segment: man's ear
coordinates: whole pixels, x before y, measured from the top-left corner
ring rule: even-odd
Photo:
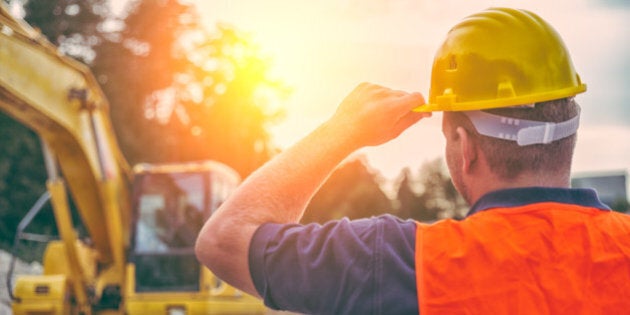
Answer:
[[[456,128],[457,135],[460,141],[459,141],[461,157],[462,165],[461,165],[463,173],[470,173],[473,168],[476,164],[478,156],[477,153],[477,144],[473,138],[465,128],[460,126]]]

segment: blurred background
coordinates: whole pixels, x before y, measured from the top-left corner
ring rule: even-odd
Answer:
[[[627,171],[630,167],[630,67],[630,2],[622,0],[495,1],[329,0],[314,1],[298,0],[183,1],[171,0],[2,0],[15,15],[25,19],[65,53],[89,66],[109,99],[111,116],[121,148],[129,163],[184,161],[214,159],[230,165],[244,177],[328,118],[342,99],[360,82],[368,81],[407,91],[428,92],[433,55],[451,26],[468,15],[491,6],[508,6],[533,10],[554,25],[571,51],[575,66],[589,90],[576,98],[583,108],[574,165],[574,186],[596,187],[614,210],[627,211]],[[320,222],[345,216],[356,218],[388,213],[424,221],[464,216],[468,208],[451,184],[442,159],[441,114],[437,113],[432,118],[415,125],[397,139],[382,146],[360,150],[341,165],[313,199],[303,222]],[[6,115],[0,113],[0,249],[9,249],[18,222],[45,189],[46,176],[38,137]],[[38,232],[56,234],[51,210],[39,216],[33,226]],[[26,261],[38,260],[40,253],[32,248],[18,254]]]

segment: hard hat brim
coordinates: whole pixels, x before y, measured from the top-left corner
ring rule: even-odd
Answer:
[[[526,95],[508,98],[494,99],[483,101],[461,102],[456,102],[456,95],[448,95],[451,97],[437,98],[435,102],[430,102],[417,107],[412,110],[416,112],[457,111],[471,111],[505,107],[516,106],[560,99],[577,95],[586,91],[586,84],[579,84],[579,85],[543,93]]]

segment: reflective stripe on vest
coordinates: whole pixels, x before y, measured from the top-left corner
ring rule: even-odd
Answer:
[[[430,225],[418,223],[416,241],[416,273],[420,314],[630,314],[630,216],[614,212],[559,203],[538,203],[516,208],[497,208],[480,212],[460,221],[446,220]]]

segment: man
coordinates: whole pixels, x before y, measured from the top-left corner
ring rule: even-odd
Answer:
[[[531,12],[508,9],[490,9],[466,18],[452,29],[435,57],[428,105],[418,93],[411,94],[370,84],[360,84],[340,105],[336,113],[312,133],[252,174],[201,230],[196,246],[198,258],[221,278],[248,293],[262,297],[269,307],[313,314],[621,314],[630,310],[630,217],[609,210],[592,190],[568,189],[571,161],[580,111],[572,96],[585,90],[560,38],[550,25]],[[429,116],[431,111],[445,111],[442,130],[446,139],[446,160],[455,186],[472,206],[467,218],[461,221],[445,220],[429,225],[387,215],[354,221],[342,220],[320,225],[297,224],[310,198],[339,162],[358,148],[385,143],[419,120]]]

